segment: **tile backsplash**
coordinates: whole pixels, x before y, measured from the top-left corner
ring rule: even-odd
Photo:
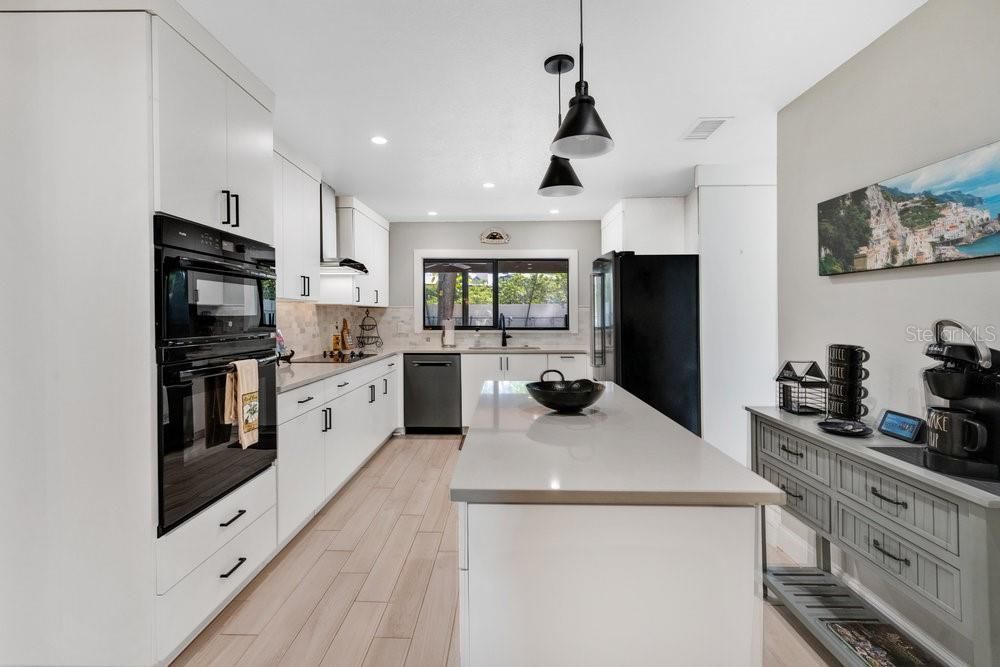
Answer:
[[[357,306],[325,305],[304,302],[278,301],[277,321],[288,348],[294,350],[298,356],[318,355],[330,346],[330,337],[343,320],[347,319],[356,338],[361,333],[359,325],[367,309],[378,325],[378,332],[387,348],[392,349],[417,347],[440,348],[440,331],[414,332],[414,311],[413,307],[369,308]],[[578,333],[513,331],[512,345],[534,345],[550,348],[589,349],[589,336],[590,308],[580,307],[578,313],[580,326]],[[474,331],[456,331],[456,343],[459,348],[470,347],[477,338]],[[499,332],[485,331],[479,334],[485,345],[499,345]]]

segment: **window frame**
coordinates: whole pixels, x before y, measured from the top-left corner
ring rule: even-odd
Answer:
[[[440,325],[425,325],[426,313],[424,274],[424,262],[428,260],[449,261],[489,261],[493,263],[494,274],[493,326],[455,326],[458,331],[499,331],[499,305],[498,301],[499,283],[498,265],[500,261],[518,260],[523,261],[549,260],[554,261],[568,261],[568,321],[566,326],[556,327],[507,327],[512,331],[531,331],[543,334],[578,333],[578,251],[563,249],[543,250],[512,250],[506,249],[484,250],[468,250],[458,249],[432,250],[418,249],[413,251],[414,257],[413,269],[414,329],[416,333],[442,330]]]

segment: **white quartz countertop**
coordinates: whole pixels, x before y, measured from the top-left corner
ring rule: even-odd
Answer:
[[[305,363],[293,361],[289,364],[281,364],[277,371],[276,379],[277,393],[283,393],[331,377],[354,370],[398,354],[578,354],[589,354],[586,350],[575,348],[545,348],[537,349],[511,347],[505,348],[471,348],[413,347],[382,349],[374,356],[351,363]]]
[[[451,482],[451,500],[475,503],[596,504],[736,506],[784,504],[784,492],[613,383],[606,383],[605,393],[595,405],[580,415],[559,415],[536,403],[527,393],[524,382],[486,382]]]

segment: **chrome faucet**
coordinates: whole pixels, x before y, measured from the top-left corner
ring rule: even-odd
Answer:
[[[500,320],[501,334],[501,347],[507,347],[507,340],[514,337],[507,333],[507,328],[506,319],[505,315],[501,313],[499,316]]]

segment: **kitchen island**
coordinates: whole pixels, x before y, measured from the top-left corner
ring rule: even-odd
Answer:
[[[531,400],[523,382],[485,382],[451,485],[451,499],[459,504],[459,574],[461,655],[463,666],[514,665],[760,665],[762,651],[760,581],[760,506],[785,503],[783,492],[616,385],[608,383],[600,402],[580,415],[558,415]]]

